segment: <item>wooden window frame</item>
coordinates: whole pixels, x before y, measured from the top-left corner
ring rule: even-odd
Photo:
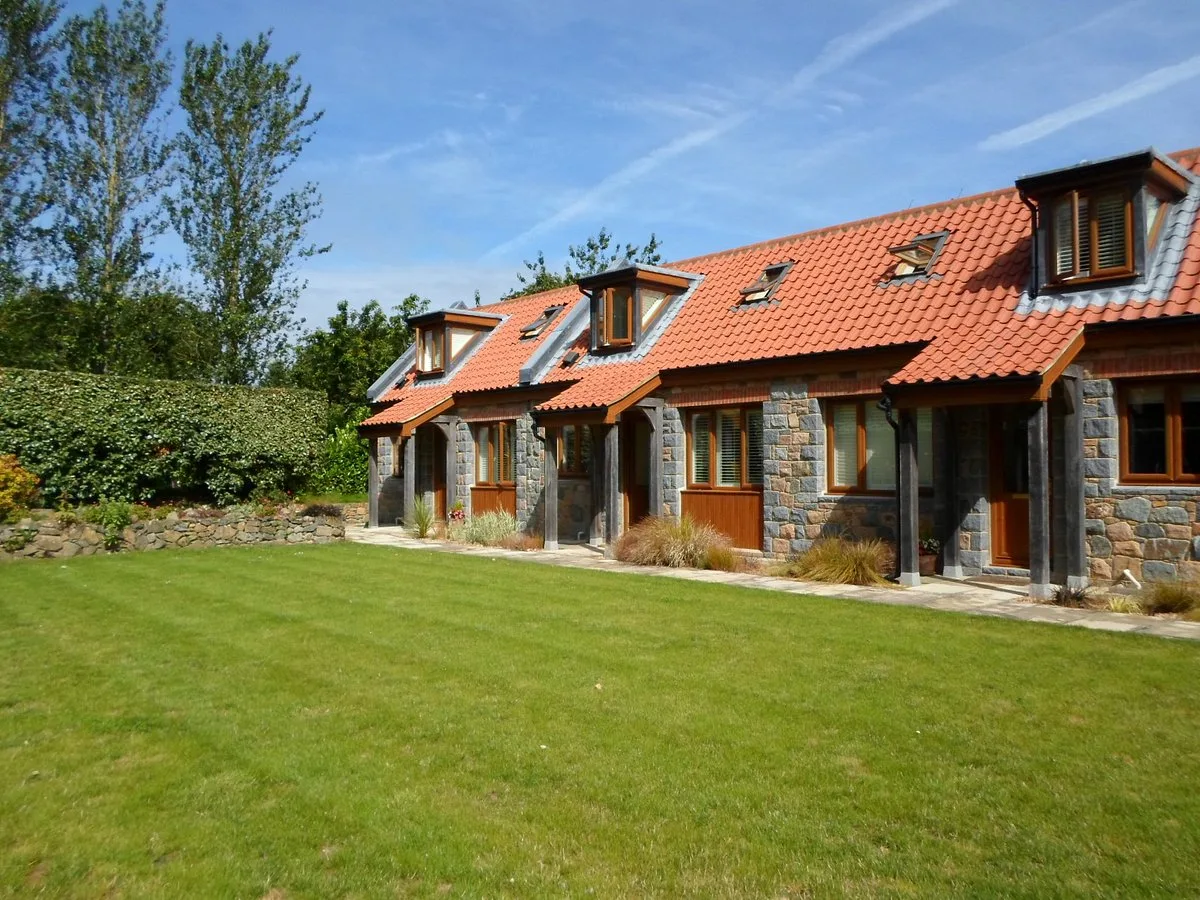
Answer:
[[[591,475],[583,461],[583,442],[580,437],[585,429],[590,430],[590,425],[565,425],[557,430],[559,475],[566,478],[585,478]],[[574,428],[576,436],[573,459],[567,460],[565,453],[565,428]]]
[[[866,409],[868,403],[874,404],[878,398],[849,398],[826,400],[823,410],[826,434],[826,494],[889,497],[894,497],[897,489],[872,489],[867,487],[867,468]],[[854,405],[856,409],[856,419],[858,474],[856,484],[852,486],[838,485],[833,482],[836,476],[833,408],[840,405]],[[933,484],[923,485],[918,484],[918,494],[931,497],[933,491]],[[936,465],[930,477],[936,479]],[[930,438],[932,442],[932,419]],[[899,439],[893,434],[894,440]]]
[[[600,337],[600,346],[625,348],[634,344],[635,322],[637,285],[615,285],[604,289],[604,312]],[[612,334],[613,313],[616,291],[629,290],[629,296],[627,302],[627,321],[628,335],[623,338],[614,338]]]
[[[1173,379],[1133,380],[1122,381],[1117,385],[1119,436],[1119,479],[1121,484],[1139,486],[1170,485],[1191,486],[1200,485],[1200,473],[1186,473],[1182,472],[1183,446],[1183,432],[1181,414],[1181,393],[1183,387],[1200,385],[1200,377]],[[1128,409],[1128,393],[1131,388],[1152,388],[1163,387],[1166,422],[1166,473],[1134,473],[1129,468],[1131,458],[1130,447],[1130,429]]]
[[[475,484],[479,486],[501,486],[506,487],[515,485],[515,458],[511,462],[513,480],[503,480],[502,475],[504,471],[505,451],[508,443],[507,436],[512,435],[513,448],[512,452],[515,457],[515,432],[516,422],[512,420],[500,420],[496,421],[477,423],[474,434],[475,450]],[[490,480],[481,480],[479,462],[481,457],[480,428],[488,428],[488,438],[486,450]]]
[[[686,439],[687,449],[685,462],[687,490],[738,491],[763,491],[763,483],[750,483],[749,478],[749,433],[747,425],[747,412],[757,412],[763,415],[761,405],[717,407],[702,407],[689,410],[686,416]],[[736,485],[718,485],[717,443],[718,439],[717,424],[720,413],[736,413],[738,417],[741,445],[740,460],[741,464],[740,483]],[[693,482],[693,418],[698,415],[709,415],[709,481],[705,483]],[[764,439],[764,461],[766,456]]]
[[[1066,191],[1053,197],[1046,206],[1050,212],[1048,229],[1049,239],[1049,252],[1047,256],[1048,282],[1055,285],[1079,285],[1131,276],[1135,270],[1133,220],[1133,196],[1127,186],[1110,184],[1086,189]],[[1099,225],[1097,215],[1097,199],[1108,194],[1121,194],[1124,206],[1125,232],[1125,262],[1123,266],[1100,269],[1097,264],[1099,256]],[[1071,252],[1074,267],[1071,272],[1061,274],[1057,273],[1058,245],[1053,211],[1063,200],[1070,200],[1072,205]],[[1079,198],[1086,198],[1088,202],[1089,257],[1086,276],[1078,275],[1081,269],[1079,255]]]
[[[418,328],[416,338],[416,356],[417,372],[421,375],[435,375],[442,374],[446,371],[448,349],[448,329],[443,325]],[[423,363],[425,336],[436,331],[440,334],[441,350],[441,366],[434,368],[424,368]]]

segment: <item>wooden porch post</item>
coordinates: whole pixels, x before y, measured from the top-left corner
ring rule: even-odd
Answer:
[[[609,425],[605,434],[604,471],[605,512],[606,518],[606,539],[610,547],[614,546],[622,530],[622,521],[619,477],[620,471],[620,451],[619,445],[620,425]]]
[[[403,467],[403,495],[402,518],[405,525],[411,525],[414,509],[416,486],[416,436],[415,432],[403,439],[404,462]]]
[[[456,433],[456,423],[452,421],[434,421],[445,439],[445,464],[446,512],[448,516],[457,499],[457,470]]]
[[[943,453],[934,491],[944,492],[943,506],[944,523],[942,529],[943,573],[945,577],[960,579],[965,577],[961,561],[962,514],[958,488],[958,450],[957,417],[952,407],[935,411],[936,420],[941,427]]]
[[[663,498],[664,438],[662,424],[663,400],[654,398],[640,403],[639,407],[647,417],[651,428],[649,452],[649,514],[656,517],[663,516]]]
[[[379,525],[379,495],[380,491],[379,470],[379,439],[373,435],[368,438],[368,453],[369,457],[368,476],[368,517],[367,526],[376,529]]]
[[[1064,533],[1062,537],[1066,551],[1066,585],[1072,588],[1087,587],[1089,577],[1085,539],[1085,500],[1083,466],[1084,439],[1082,409],[1082,381],[1079,367],[1073,366],[1068,368],[1063,380],[1065,408],[1064,425],[1064,442],[1065,476],[1063,482],[1064,512]]]
[[[908,409],[899,410],[898,427],[898,468],[897,489],[899,497],[898,546],[899,568],[899,582],[902,586],[913,587],[920,585],[918,553],[918,529],[919,515],[917,429],[915,411]]]
[[[544,491],[543,498],[544,538],[544,550],[555,550],[559,549],[558,538],[558,430],[549,428],[544,428]]]
[[[606,444],[604,426],[595,427],[584,425],[583,428],[592,428],[592,455],[590,476],[592,507],[592,515],[589,536],[589,544],[595,548],[604,545],[604,508],[605,500],[604,481]]]
[[[1050,572],[1050,508],[1049,485],[1050,453],[1048,402],[1041,402],[1036,405],[1027,421],[1029,484],[1029,536],[1030,582],[1029,593],[1032,599],[1047,600],[1051,595]]]

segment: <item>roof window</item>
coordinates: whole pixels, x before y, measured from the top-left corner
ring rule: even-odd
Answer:
[[[751,303],[770,300],[777,288],[793,265],[793,261],[789,260],[767,266],[756,280],[749,285],[741,289],[742,303]]]
[[[521,339],[531,339],[540,336],[563,309],[565,306],[560,304],[546,308],[539,317],[539,318],[521,328],[520,333]]]
[[[934,233],[919,235],[908,243],[887,248],[889,253],[898,259],[893,274],[894,278],[928,274],[934,262],[940,253],[949,232],[944,231]]]

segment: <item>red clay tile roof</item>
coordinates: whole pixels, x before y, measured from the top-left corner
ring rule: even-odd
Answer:
[[[1200,228],[1194,228],[1171,295],[1138,303],[1024,314],[1016,312],[1029,271],[1029,212],[1012,188],[782,238],[671,264],[671,268],[705,276],[645,358],[552,368],[541,383],[562,382],[564,390],[539,409],[568,409],[606,406],[629,394],[656,373],[703,366],[908,344],[922,347],[889,383],[912,384],[1039,374],[1051,367],[1086,325],[1097,322],[1200,313]],[[485,307],[510,316],[450,383],[454,392],[515,386],[521,368],[540,341],[518,341],[518,330],[551,303],[585,302],[572,287]],[[916,235],[944,230],[950,232],[929,277],[888,283],[896,260],[886,248],[911,241]],[[770,303],[739,306],[740,291],[769,265],[787,260],[795,262]],[[1200,176],[1200,148],[1173,155],[1185,167]],[[589,340],[585,331],[574,347],[585,353]],[[421,390],[401,387],[385,399]]]

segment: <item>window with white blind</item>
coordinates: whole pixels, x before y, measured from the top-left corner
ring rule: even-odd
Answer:
[[[896,488],[896,453],[895,432],[874,399],[830,402],[826,408],[828,453],[829,491],[836,492],[892,493]],[[931,488],[933,484],[933,446],[932,409],[921,408],[916,411],[918,471],[919,487]]]
[[[515,422],[500,422],[476,427],[476,484],[510,484],[514,482],[515,432]]]
[[[1051,209],[1051,251],[1052,279],[1058,281],[1112,277],[1132,273],[1132,221],[1130,196],[1124,188],[1090,191],[1072,191],[1054,200]]]
[[[744,489],[760,486],[763,482],[763,421],[761,408],[731,408],[691,413],[689,419],[689,486],[735,489]]]

